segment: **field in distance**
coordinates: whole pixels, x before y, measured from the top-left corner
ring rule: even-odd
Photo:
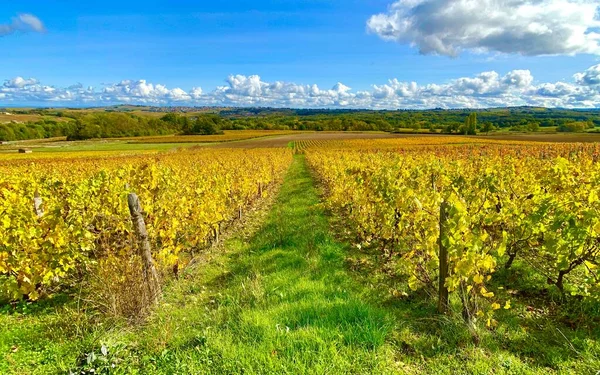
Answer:
[[[72,152],[90,156],[95,152],[114,153],[158,152],[190,147],[245,148],[260,148],[287,147],[294,142],[320,142],[338,140],[364,139],[371,140],[382,139],[423,138],[456,137],[439,134],[415,133],[392,133],[372,131],[368,132],[294,131],[259,130],[225,130],[224,134],[212,135],[182,135],[150,136],[85,140],[81,141],[68,141],[63,137],[6,142],[0,146],[0,159],[11,158],[59,157],[56,153]],[[600,142],[600,134],[590,133],[563,133],[517,134],[505,132],[465,137],[472,139],[478,139],[483,142],[497,140],[519,142],[581,142],[585,143]],[[18,154],[18,149],[32,149],[33,154]]]
[[[304,132],[266,130],[225,130],[223,134],[209,135],[176,135],[132,137],[96,139],[77,141],[68,141],[63,137],[6,142],[0,145],[0,158],[24,158],[40,156],[55,157],[54,153],[75,152],[111,152],[116,153],[121,152],[140,152],[167,151],[182,147],[203,146],[213,146],[218,143],[233,145],[237,141],[246,141],[261,138],[269,138],[294,134],[298,135]],[[18,154],[19,149],[31,149],[34,155],[29,154],[25,155]]]

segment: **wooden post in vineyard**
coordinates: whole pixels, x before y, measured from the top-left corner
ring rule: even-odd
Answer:
[[[219,222],[216,227],[214,229],[214,243],[217,244],[219,243],[220,229],[221,224]]]
[[[439,271],[438,300],[438,313],[446,313],[448,310],[448,290],[445,285],[445,281],[448,275],[448,256],[447,249],[442,240],[447,233],[447,218],[448,206],[447,202],[443,201],[440,207],[440,212],[439,225],[440,233],[438,241],[439,251]]]
[[[142,213],[143,212],[138,197],[135,193],[130,193],[128,196],[128,204],[130,213],[138,243],[138,250],[142,261],[144,281],[148,289],[151,301],[154,302],[158,299],[161,293],[161,289],[157,272],[153,260],[151,252],[151,248],[145,223]]]
[[[35,212],[38,217],[42,217],[44,214],[44,212],[42,206],[43,202],[41,197],[38,191],[36,190],[34,194],[34,208]]]

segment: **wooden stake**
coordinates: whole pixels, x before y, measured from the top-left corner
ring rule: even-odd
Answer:
[[[142,260],[143,267],[144,281],[147,286],[151,302],[156,302],[161,294],[161,289],[158,274],[155,268],[151,252],[151,248],[145,223],[142,213],[143,212],[140,204],[139,199],[135,193],[130,193],[128,196],[128,205],[134,228],[138,242],[138,248],[139,254]]]
[[[34,208],[35,212],[38,217],[42,217],[44,214],[43,208],[42,207],[43,201],[38,191],[36,190],[34,194]]]
[[[442,240],[447,234],[447,217],[448,205],[444,200],[440,207],[440,214],[439,225],[440,233],[438,241],[439,251],[439,274],[438,297],[439,297],[438,304],[438,313],[446,313],[448,310],[448,290],[445,285],[445,281],[448,275],[448,256],[447,249]]]
[[[218,244],[219,242],[220,227],[220,223],[215,227],[214,231],[215,239],[215,244]]]

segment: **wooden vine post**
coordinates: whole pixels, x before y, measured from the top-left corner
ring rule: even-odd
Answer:
[[[142,260],[144,282],[147,287],[151,301],[156,302],[160,296],[161,290],[158,274],[155,267],[151,252],[151,248],[141,206],[138,197],[135,193],[130,193],[128,196],[128,205],[135,232],[137,238],[139,254]]]
[[[220,222],[215,226],[214,231],[214,242],[215,244],[219,244],[220,238],[220,230],[221,224]]]
[[[42,209],[43,202],[41,197],[38,191],[36,190],[34,194],[34,210],[37,216],[38,217],[42,217],[44,214],[43,207]]]
[[[446,313],[448,310],[448,306],[449,296],[447,287],[445,285],[445,281],[448,275],[448,256],[447,249],[443,242],[443,239],[447,233],[447,222],[448,206],[447,202],[443,201],[440,207],[440,212],[439,225],[440,233],[438,241],[439,251],[439,275],[438,298],[438,313]]]

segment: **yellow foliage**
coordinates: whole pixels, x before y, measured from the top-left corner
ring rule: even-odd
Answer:
[[[75,155],[58,159],[0,163],[0,275],[9,279],[0,287],[15,299],[27,294],[31,300],[38,298],[40,288],[56,283],[77,269],[84,270],[89,262],[107,258],[122,259],[129,256],[136,248],[127,202],[127,194],[134,191],[140,199],[155,260],[160,268],[167,269],[178,262],[182,251],[200,249],[208,244],[219,224],[235,217],[239,210],[259,198],[259,184],[265,186],[279,181],[292,160],[292,151],[284,149],[242,150],[213,150],[207,149],[173,153],[111,157],[79,158]],[[32,199],[37,192],[42,199],[43,216],[37,217]]]

